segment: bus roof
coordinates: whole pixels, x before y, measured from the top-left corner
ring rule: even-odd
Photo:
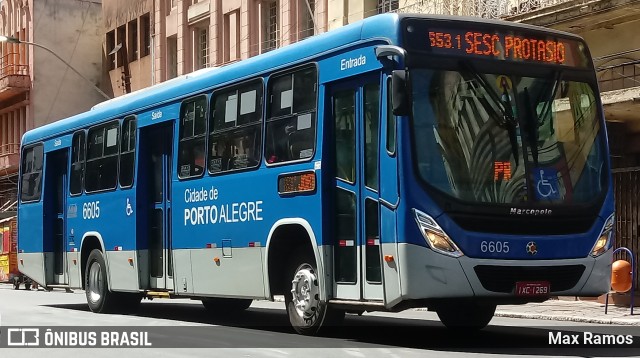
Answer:
[[[90,110],[31,130],[25,133],[22,140],[22,145],[26,145],[66,133],[70,133],[99,123],[150,109],[163,104],[196,94],[221,84],[255,76],[268,70],[273,71],[288,65],[294,64],[367,39],[384,39],[394,43],[398,42],[400,34],[398,23],[403,17],[416,17],[435,20],[469,22],[510,26],[562,35],[568,37],[580,38],[573,34],[528,25],[497,20],[488,20],[479,18],[436,15],[387,13],[367,18],[361,21],[338,28],[281,48],[221,67],[210,68],[197,71],[97,104]]]

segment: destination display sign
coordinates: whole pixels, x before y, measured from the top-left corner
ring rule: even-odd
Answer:
[[[574,39],[555,36],[543,32],[521,31],[517,28],[511,29],[503,27],[494,29],[470,27],[468,23],[459,23],[460,27],[450,28],[429,26],[423,23],[416,23],[406,27],[407,48],[411,50],[436,54],[474,58],[478,58],[557,65],[586,68],[589,63],[584,44]]]

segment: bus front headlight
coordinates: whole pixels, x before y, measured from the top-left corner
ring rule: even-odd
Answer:
[[[459,257],[464,255],[460,249],[456,245],[436,222],[432,217],[416,209],[413,209],[416,221],[425,240],[431,249],[442,254],[454,257]]]
[[[594,246],[591,251],[591,256],[595,257],[599,256],[608,250],[612,246],[613,233],[615,217],[613,213],[606,221],[600,234]]]

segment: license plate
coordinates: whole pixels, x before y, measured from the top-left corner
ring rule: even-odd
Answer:
[[[548,281],[522,281],[520,282],[516,282],[516,286],[515,293],[518,296],[545,296],[550,294],[550,285]]]

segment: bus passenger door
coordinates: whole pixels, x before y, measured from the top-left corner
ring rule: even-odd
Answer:
[[[333,247],[334,265],[335,298],[354,300],[383,300],[380,243],[380,206],[378,168],[380,120],[380,80],[378,75],[367,78],[333,87],[331,93],[331,107],[335,142],[333,147],[335,170],[334,223],[334,243]]]
[[[67,240],[65,226],[65,217],[67,190],[67,172],[68,148],[46,153],[45,191],[43,204],[44,206],[44,233],[47,241],[51,242],[50,246],[45,244],[45,252],[47,246],[51,247],[52,253],[52,259],[49,264],[45,260],[46,272],[53,272],[53,277],[48,277],[47,284],[60,285],[65,285],[69,283],[67,263]]]
[[[140,168],[139,172],[144,172],[139,183],[138,190],[147,190],[140,196],[145,202],[146,222],[145,233],[148,252],[148,265],[149,285],[150,289],[173,289],[172,245],[171,236],[171,200],[172,156],[173,129],[170,123],[165,123],[141,128],[141,156],[139,162]]]

